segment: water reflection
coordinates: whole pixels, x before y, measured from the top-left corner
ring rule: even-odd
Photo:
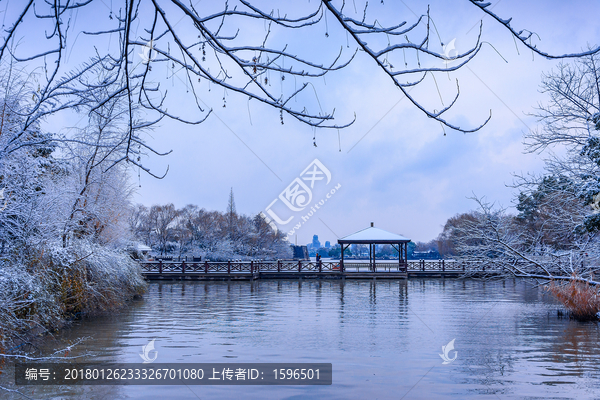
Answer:
[[[121,387],[107,386],[26,388],[27,394],[37,398],[198,398],[287,398],[291,397],[354,398],[440,398],[574,398],[595,398],[599,390],[600,332],[597,323],[581,323],[557,318],[555,305],[543,290],[516,280],[489,282],[469,280],[412,279],[396,281],[372,281],[285,280],[244,282],[152,282],[144,299],[113,315],[79,322],[47,343],[47,352],[82,336],[93,337],[73,354],[89,353],[86,359],[116,362],[140,362],[141,347],[154,338],[159,362],[333,362],[334,385],[326,387]],[[442,366],[441,348],[453,339],[458,353],[457,361]],[[11,386],[8,374],[2,374],[0,379],[4,385]],[[0,398],[11,398],[0,392]]]

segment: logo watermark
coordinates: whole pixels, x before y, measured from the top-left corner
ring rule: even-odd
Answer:
[[[442,349],[443,353],[438,355],[442,358],[443,362],[443,365],[449,364],[456,360],[457,356],[457,351],[454,351],[454,357],[452,358],[449,357],[449,353],[454,350],[454,345],[455,339],[452,339],[447,345],[443,346],[442,345]]]
[[[451,63],[455,61],[458,56],[458,52],[455,47],[455,44],[456,38],[453,38],[448,44],[444,45],[443,46],[443,55],[444,59],[443,63],[447,66]]]
[[[142,345],[143,352],[138,355],[143,359],[143,363],[151,363],[155,361],[157,359],[158,353],[155,349],[154,346],[155,339],[153,339],[147,344],[143,346]],[[150,352],[151,352],[154,351],[154,357],[150,359]]]
[[[153,40],[151,40],[145,44],[142,49],[142,52],[138,54],[142,60],[142,63],[146,65],[148,64],[155,59],[157,55],[157,51],[156,50],[153,46]]]
[[[290,237],[322,207],[337,191],[342,186],[339,183],[329,189],[319,201],[313,202],[313,191],[317,185],[322,188],[328,187],[331,182],[331,173],[318,159],[314,159],[279,195],[279,196],[268,205],[265,210],[268,216],[269,222],[275,222],[278,226],[282,227],[292,222],[301,212],[300,219],[287,234],[288,238]]]

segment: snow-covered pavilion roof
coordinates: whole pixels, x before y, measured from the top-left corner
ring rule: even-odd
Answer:
[[[386,231],[382,229],[371,226],[355,233],[339,239],[338,243],[343,244],[353,243],[360,244],[372,243],[379,244],[387,244],[403,242],[410,242],[410,239],[400,235]]]
[[[136,243],[134,246],[137,251],[151,251],[152,249],[152,248],[148,246],[141,243]]]

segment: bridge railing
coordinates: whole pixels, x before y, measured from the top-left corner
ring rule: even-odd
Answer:
[[[212,272],[231,273],[252,273],[261,271],[276,272],[284,272],[288,271],[297,272],[329,272],[340,271],[339,262],[335,261],[326,261],[290,260],[264,261],[265,260],[243,261],[232,260],[230,261],[206,261],[196,262],[176,261],[167,261],[159,260],[157,261],[141,261],[140,265],[144,273],[208,273]]]
[[[243,261],[238,260],[222,261],[167,261],[160,260],[156,261],[140,261],[140,265],[144,273],[241,273],[272,272],[339,272],[341,263],[337,261],[287,260],[267,261],[263,260]],[[376,272],[415,272],[419,271],[426,272],[493,272],[505,270],[505,264],[499,263],[475,261],[433,260],[409,260],[400,264],[392,260],[388,262],[376,262]],[[359,272],[372,271],[371,265],[367,262],[343,262],[344,272]]]

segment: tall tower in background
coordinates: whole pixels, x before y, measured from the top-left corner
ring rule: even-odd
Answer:
[[[318,249],[321,248],[321,244],[319,240],[318,239],[318,235],[314,235],[313,237],[312,246],[314,249]]]

